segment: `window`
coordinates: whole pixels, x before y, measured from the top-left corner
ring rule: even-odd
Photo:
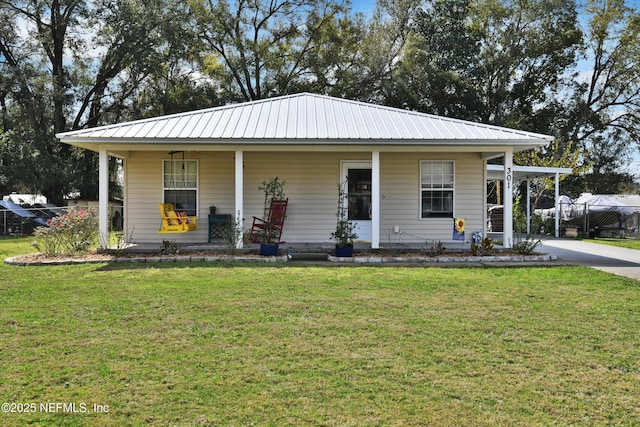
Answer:
[[[353,220],[371,220],[371,188],[372,172],[371,168],[365,169],[348,168],[348,219]]]
[[[198,165],[197,160],[163,160],[163,189],[164,203],[172,203],[177,211],[184,211],[190,216],[197,216]]]
[[[420,173],[421,197],[421,218],[453,218],[454,192],[454,161],[421,161]]]

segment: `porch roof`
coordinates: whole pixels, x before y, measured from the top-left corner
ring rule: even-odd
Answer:
[[[297,94],[123,123],[57,134],[62,142],[95,150],[102,144],[113,145],[134,144],[138,147],[159,144],[186,144],[203,147],[225,145],[243,146],[280,145],[352,145],[385,146],[419,145],[432,146],[512,146],[515,152],[547,144],[552,140],[551,136],[449,118],[320,95],[302,93]]]
[[[512,168],[514,181],[523,181],[529,179],[551,177],[555,177],[556,173],[561,175],[572,174],[573,172],[572,168],[550,167],[523,166],[515,165]],[[492,180],[504,180],[504,165],[487,164],[487,179]]]

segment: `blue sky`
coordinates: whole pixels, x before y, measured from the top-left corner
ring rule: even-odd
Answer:
[[[352,0],[352,10],[356,12],[362,12],[366,14],[371,13],[375,5],[376,1],[374,0]]]

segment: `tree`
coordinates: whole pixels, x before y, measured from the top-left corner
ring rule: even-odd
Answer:
[[[503,2],[495,0],[470,1],[466,0],[430,0],[416,10],[413,35],[405,46],[396,67],[396,101],[409,99],[408,107],[422,111],[523,129],[545,131],[544,123],[532,122],[531,118],[544,118],[534,113],[546,104],[561,86],[563,74],[574,64],[581,34],[577,24],[577,12],[573,3],[560,0],[546,0]]]
[[[598,176],[612,174],[606,182],[626,184],[628,176],[616,172],[628,162],[632,142],[639,141],[638,112],[640,89],[639,14],[620,0],[605,2],[588,1],[585,9],[590,18],[585,32],[579,27],[577,3],[558,0],[515,1],[497,0],[429,0],[416,10],[413,29],[394,69],[393,90],[387,99],[391,104],[421,111],[555,135],[556,144],[526,160],[540,165],[559,166],[558,157],[572,152],[571,167],[584,173],[590,166]],[[580,72],[585,63],[593,64],[587,73]],[[548,186],[543,183],[538,187],[542,190]],[[594,182],[588,178],[583,184]]]
[[[86,84],[78,87],[79,108],[74,121],[73,129],[93,127],[99,124],[111,123],[125,119],[135,119],[145,115],[145,110],[153,105],[140,106],[139,100],[145,99],[144,92],[155,86],[162,86],[160,82],[164,82],[166,90],[180,92],[185,87],[191,87],[195,80],[187,81],[193,73],[195,59],[190,51],[194,43],[195,34],[184,23],[187,19],[187,12],[181,2],[173,0],[153,0],[142,2],[126,0],[101,0],[91,17],[97,30],[93,37],[92,44],[102,51],[99,55],[92,57],[87,65]],[[165,94],[166,103],[171,104],[171,95]],[[182,108],[169,106],[169,113]]]
[[[11,173],[14,185],[40,192],[54,203],[62,203],[64,195],[72,191],[81,191],[82,197],[93,198],[97,196],[97,160],[95,154],[77,150],[56,140],[56,133],[99,125],[134,116],[131,100],[151,73],[157,70],[165,57],[182,53],[176,41],[186,39],[179,32],[181,20],[176,17],[182,10],[166,0],[152,0],[145,2],[122,0],[103,0],[93,3],[70,0],[0,0],[0,19],[7,25],[0,29],[0,61],[5,77],[0,94],[4,130],[2,150],[5,173],[16,164],[25,166],[19,174]],[[24,28],[17,34],[12,28]]]
[[[577,11],[574,3],[561,0],[542,0],[505,2],[501,4],[493,0],[475,3],[471,13],[471,25],[482,35],[480,56],[481,80],[480,92],[485,110],[481,117],[481,121],[527,130],[533,124],[538,131],[549,131],[536,123],[531,123],[531,114],[548,104],[554,94],[562,88],[563,76],[574,65],[582,34],[577,24]]]
[[[346,11],[345,2],[338,0],[263,0],[230,2],[226,0],[192,0],[189,4],[202,45],[201,62],[203,70],[219,80],[225,90],[243,100],[254,100],[287,93],[313,79],[307,59],[320,51],[319,41],[326,35],[323,31],[324,27],[336,24],[336,19]]]
[[[301,65],[306,66],[306,72],[289,84],[287,91],[296,92],[310,92],[354,99],[360,99],[359,89],[366,85],[361,84],[368,74],[362,53],[362,45],[367,36],[364,22],[362,16],[352,18],[346,15],[326,17],[323,25],[313,24],[309,26],[311,32],[310,37],[314,40],[315,48],[307,51],[301,61]],[[321,18],[315,16],[314,21]]]
[[[562,137],[566,140],[575,141],[582,149],[589,149],[589,161],[593,162],[595,174],[610,173],[628,163],[631,151],[635,148],[640,149],[640,14],[634,9],[625,4],[624,0],[612,0],[605,2],[588,0],[585,7],[588,19],[584,64],[589,65],[582,77],[574,82],[565,125],[562,129]]]
[[[581,161],[581,151],[576,149],[573,144],[562,144],[557,138],[547,146],[538,150],[529,150],[524,152],[518,153],[514,156],[514,162],[520,164],[530,166],[568,168],[572,169],[573,174],[579,175],[588,169],[588,165],[583,165]],[[537,178],[530,181],[531,189],[533,189],[533,201],[530,208],[534,211],[547,191],[555,190],[555,178]],[[571,176],[569,175],[560,175],[559,180],[561,182]],[[525,185],[524,192],[526,192],[526,183],[521,184]],[[553,206],[553,200],[549,205]]]
[[[155,72],[141,85],[141,89],[132,100],[131,117],[155,117],[223,105],[227,100],[224,93],[219,93],[218,87],[215,83],[197,75],[197,68],[189,69],[178,64],[165,64],[159,70]]]
[[[414,18],[411,22],[412,32],[407,36],[394,71],[393,88],[388,97],[388,103],[401,107],[444,116],[472,119],[478,119],[483,106],[481,106],[478,81],[480,74],[478,59],[480,52],[480,35],[469,24],[470,0],[433,0],[425,3],[423,7],[416,7],[413,12]]]
[[[64,61],[67,42],[79,42],[78,36],[69,36],[69,31],[85,13],[84,3],[77,1],[54,1],[50,3],[34,1],[12,1],[0,0],[0,6],[5,22],[12,25],[1,33],[2,45],[3,68],[11,83],[5,90],[3,107],[4,143],[2,149],[4,166],[10,168],[17,164],[27,168],[14,175],[13,184],[28,188],[38,188],[54,202],[61,202],[64,192],[64,159],[68,158],[70,147],[62,147],[55,139],[55,133],[66,130],[67,119],[65,114],[69,98],[67,89],[69,77]],[[12,30],[20,27],[17,22],[25,22],[30,39]]]

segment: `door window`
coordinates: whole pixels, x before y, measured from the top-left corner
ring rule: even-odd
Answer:
[[[355,169],[349,168],[348,173],[348,216],[350,220],[371,220],[371,169]]]

